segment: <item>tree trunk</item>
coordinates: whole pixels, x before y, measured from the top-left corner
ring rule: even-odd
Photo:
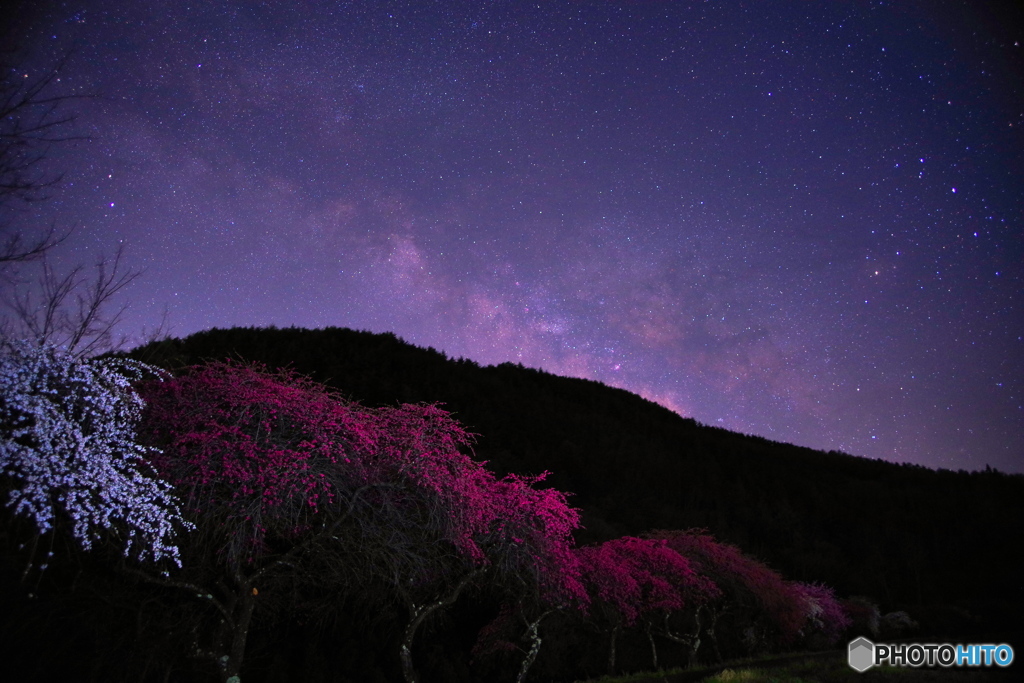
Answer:
[[[615,675],[616,651],[616,644],[617,638],[620,628],[618,624],[611,631],[609,648],[608,669],[608,675]]]
[[[651,647],[652,659],[652,669],[657,672],[658,668],[658,655],[655,640],[650,626],[648,623],[646,630],[647,636]]]
[[[409,625],[407,625],[400,648],[400,658],[403,676],[407,683],[419,683],[418,675],[414,667],[412,660],[411,648],[416,629],[422,620],[415,615]]]
[[[212,661],[222,683],[240,683],[240,671],[244,658],[247,640],[258,592],[253,585],[266,568],[249,577],[236,570],[230,583],[236,588],[229,587],[228,581],[220,580],[215,582],[215,587],[203,587],[187,582],[151,575],[135,569],[121,567],[124,572],[153,584],[184,590],[217,610],[219,621],[217,626],[209,629],[213,644],[208,650],[199,646],[199,631],[204,624],[198,623],[193,626],[193,655],[198,659]],[[225,597],[223,601],[215,593]]]
[[[695,625],[695,629],[691,638],[690,650],[688,658],[688,666],[691,667],[695,666],[697,653],[700,646],[701,621],[700,614],[701,607],[698,607],[694,615]]]
[[[715,628],[718,616],[717,610],[711,609],[710,614],[711,619],[706,631],[709,637],[717,663],[722,663],[723,661],[718,645],[715,633]]]
[[[227,661],[222,668],[222,675],[223,683],[240,683],[240,671],[244,658],[247,638],[255,605],[256,590],[245,585],[241,591],[241,595],[232,612],[235,617],[231,635],[230,646],[227,657]]]
[[[658,673],[659,669],[658,656],[653,626],[651,622],[647,620],[646,625],[646,630],[651,648],[652,656],[653,671]],[[669,683],[667,675],[663,675],[662,678],[663,683]],[[668,613],[665,614],[666,625],[666,630],[667,632]]]
[[[399,653],[402,670],[406,683],[419,683],[419,678],[412,661],[412,647],[416,632],[425,619],[436,610],[450,605],[455,602],[463,589],[484,570],[476,569],[465,576],[448,595],[440,599],[422,606],[410,604],[410,620],[405,629]]]
[[[519,683],[524,683],[529,669],[537,658],[542,641],[539,635],[539,625],[542,620],[551,613],[552,610],[548,610],[539,616],[537,619],[530,623],[527,632],[531,641],[531,646],[523,660],[516,681]]]
[[[240,683],[240,673],[244,658],[247,638],[256,601],[256,591],[245,580],[224,606],[221,612],[222,618],[215,642],[217,651],[209,652],[196,651],[202,656],[212,659],[216,665],[221,683]]]

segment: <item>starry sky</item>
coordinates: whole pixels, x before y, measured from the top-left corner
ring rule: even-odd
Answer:
[[[98,95],[74,103],[76,130],[91,139],[53,148],[46,163],[66,174],[48,201],[20,211],[22,225],[74,225],[77,229],[54,257],[59,265],[88,262],[125,244],[127,265],[145,272],[130,289],[121,331],[134,336],[158,324],[166,308],[171,334],[181,336],[216,326],[339,326],[383,332],[487,365],[510,361],[625,388],[706,424],[824,450],[950,469],[1024,471],[1024,69],[1020,13],[991,2],[828,0],[730,1],[486,0],[225,2],[72,0],[38,4],[16,24],[29,74],[71,53],[58,86],[64,94]]]

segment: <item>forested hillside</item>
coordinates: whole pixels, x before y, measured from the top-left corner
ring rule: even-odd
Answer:
[[[570,681],[606,673],[715,662],[763,653],[828,648],[855,636],[1017,640],[1022,599],[1016,550],[1024,539],[1024,477],[1000,473],[935,471],[801,448],[704,426],[623,390],[509,364],[488,368],[408,344],[387,333],[271,328],[216,330],[150,344],[122,357],[80,358],[53,347],[11,342],[0,352],[0,491],[7,503],[0,511],[0,663],[30,680],[279,682],[292,680],[429,682]]]
[[[583,510],[582,544],[658,529],[705,528],[796,580],[825,581],[843,595],[868,595],[886,610],[905,608],[932,630],[995,630],[1013,624],[1024,602],[1020,564],[1013,549],[1024,541],[1024,477],[991,471],[955,472],[864,459],[836,452],[825,453],[702,425],[628,392],[591,381],[561,377],[511,364],[485,367],[403,342],[394,336],[334,328],[320,330],[234,328],[153,343],[132,352],[132,357],[172,369],[211,359],[236,358],[291,368],[368,405],[394,405],[404,402],[439,402],[479,438],[475,453],[497,472],[538,473],[550,470],[549,485],[574,494],[570,501]]]

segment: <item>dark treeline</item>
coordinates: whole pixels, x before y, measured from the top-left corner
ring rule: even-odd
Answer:
[[[499,474],[552,472],[546,484],[575,495],[569,501],[584,511],[580,545],[663,529],[704,528],[794,580],[827,583],[842,597],[865,596],[886,612],[905,609],[921,626],[920,635],[966,637],[1018,630],[1024,595],[1016,550],[1024,539],[1024,477],[996,472],[950,472],[815,451],[701,425],[631,393],[591,381],[566,378],[512,364],[489,367],[405,343],[396,336],[333,328],[323,330],[234,328],[156,342],[132,351],[130,356],[172,371],[208,360],[235,359],[294,369],[370,407],[438,401],[479,438],[474,452]],[[205,680],[203,668],[180,656],[193,645],[186,624],[198,617],[174,590],[133,583],[130,574],[110,568],[119,561],[117,549],[101,547],[85,554],[60,534],[48,534],[51,557],[47,571],[26,573],[21,539],[31,536],[7,515],[0,529],[0,598],[5,609],[0,628],[0,657],[8,670],[26,670],[25,680]],[[351,599],[340,609],[299,613],[282,603],[262,614],[250,637],[243,680],[400,681],[396,651],[400,636],[393,614]],[[425,681],[500,680],[491,675],[516,666],[496,659],[473,670],[470,654],[480,628],[496,615],[497,605],[468,595],[430,626],[414,652]],[[604,673],[604,654],[554,618],[530,680],[569,680]],[[638,632],[622,637],[620,657],[622,670],[651,668],[646,640]],[[660,658],[668,666],[685,663],[685,648],[666,647]],[[330,596],[301,594],[306,605],[331,600]]]

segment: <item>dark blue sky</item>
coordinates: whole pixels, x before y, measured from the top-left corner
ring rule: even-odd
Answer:
[[[67,173],[52,199],[21,220],[79,226],[58,257],[69,265],[126,244],[129,265],[146,271],[130,291],[124,333],[155,325],[166,305],[174,335],[233,325],[341,326],[385,332],[486,364],[510,361],[624,387],[707,424],[817,448],[938,467],[1024,472],[1024,162],[1023,32],[989,2],[586,2],[209,2],[62,1],[40,10],[22,36],[38,66],[73,48],[59,87],[103,96],[76,104],[79,127],[92,141],[55,148],[50,162]]]

